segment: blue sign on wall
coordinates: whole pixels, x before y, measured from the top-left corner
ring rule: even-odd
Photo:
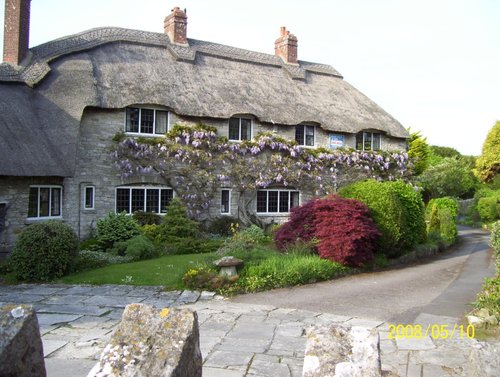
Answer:
[[[332,132],[329,136],[329,147],[333,149],[335,149],[340,148],[344,146],[344,135],[338,134],[333,134]]]

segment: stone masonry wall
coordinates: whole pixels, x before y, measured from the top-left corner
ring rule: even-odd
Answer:
[[[165,185],[159,177],[144,176],[123,180],[119,176],[110,158],[110,150],[113,138],[117,132],[125,130],[125,109],[108,109],[86,108],[80,124],[75,176],[63,180],[59,178],[24,178],[0,177],[0,204],[5,203],[8,207],[4,229],[0,234],[0,256],[10,251],[17,236],[28,223],[27,218],[29,185],[52,184],[63,185],[63,199],[62,220],[70,224],[82,239],[88,237],[96,225],[97,220],[105,217],[109,213],[115,211],[115,191],[117,186],[138,184],[156,186]],[[218,134],[227,137],[229,130],[228,121],[224,119],[181,117],[171,112],[170,125],[178,124],[193,125],[200,122],[218,128]],[[264,131],[273,131],[286,138],[293,140],[295,136],[295,126],[289,126],[262,124],[254,118],[252,136]],[[404,140],[382,137],[382,147],[386,150],[404,150]],[[84,209],[84,195],[86,186],[95,187],[94,209]],[[239,194],[236,187],[231,187],[231,216],[238,217],[241,212],[238,207]],[[316,127],[316,146],[328,147],[330,132]],[[207,213],[209,218],[220,217],[220,192],[214,199],[214,204]],[[287,220],[287,215],[261,217],[264,223],[281,223]],[[347,147],[354,147],[355,135],[345,135],[345,143]],[[347,172],[339,182],[348,182],[357,177],[357,173],[351,176],[351,172]],[[301,204],[312,196],[301,191]]]

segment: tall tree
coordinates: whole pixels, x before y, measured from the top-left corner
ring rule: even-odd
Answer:
[[[483,182],[489,182],[495,179],[495,178],[500,172],[500,121],[497,121],[496,123],[489,132],[483,145],[481,156],[476,161],[476,165],[474,171],[475,175]]]
[[[430,148],[425,138],[421,135],[420,131],[415,132],[411,133],[409,128],[408,130],[410,133],[410,137],[408,141],[408,156],[413,159],[414,165],[414,174],[419,175],[425,171],[429,165]]]

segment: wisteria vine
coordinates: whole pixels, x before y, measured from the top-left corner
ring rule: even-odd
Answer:
[[[185,202],[191,215],[199,218],[209,207],[219,187],[237,187],[240,193],[251,192],[273,186],[300,188],[319,196],[335,192],[339,184],[339,176],[343,182],[357,180],[360,176],[386,180],[411,176],[413,165],[406,152],[372,152],[349,150],[335,150],[303,148],[272,133],[260,133],[253,141],[229,142],[226,138],[217,136],[216,129],[200,124],[194,127],[176,126],[162,138],[140,138],[126,137],[122,134],[116,136],[112,157],[123,179],[138,175],[159,175],[170,185]]]

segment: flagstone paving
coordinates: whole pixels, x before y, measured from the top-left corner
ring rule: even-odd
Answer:
[[[473,350],[488,346],[484,343],[456,334],[453,339],[434,339],[428,334],[420,339],[390,339],[388,323],[328,313],[320,313],[304,310],[277,308],[270,305],[254,305],[229,302],[209,292],[195,292],[185,291],[163,292],[161,287],[42,285],[27,285],[0,286],[0,304],[10,302],[32,304],[37,312],[44,349],[48,377],[71,376],[85,376],[95,363],[118,323],[125,306],[133,302],[149,303],[159,307],[184,306],[197,311],[200,325],[200,346],[204,361],[203,377],[255,377],[259,376],[288,377],[301,376],[306,339],[304,330],[311,325],[339,323],[351,326],[375,327],[379,329],[382,367],[386,376],[416,377],[453,376],[469,375],[467,366]],[[458,319],[422,313],[415,322],[425,327],[430,324],[459,324]]]

